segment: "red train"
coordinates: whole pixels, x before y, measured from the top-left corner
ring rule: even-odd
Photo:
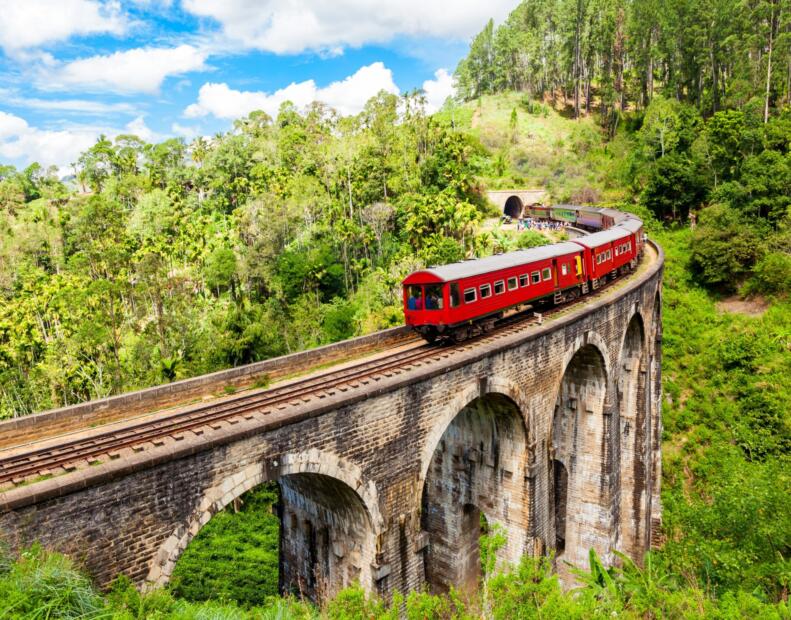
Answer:
[[[507,311],[529,305],[560,303],[572,300],[597,288],[606,281],[635,267],[644,247],[643,225],[639,219],[626,217],[617,226],[565,242],[430,268],[412,273],[403,282],[403,298],[406,323],[430,342],[441,338],[460,341],[493,328],[496,321]]]

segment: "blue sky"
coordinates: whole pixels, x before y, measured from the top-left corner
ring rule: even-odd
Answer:
[[[287,98],[301,107],[320,99],[344,114],[357,113],[368,98],[382,89],[397,93],[421,87],[426,91],[429,110],[437,108],[452,92],[451,74],[472,38],[490,17],[500,23],[516,5],[518,0],[396,0],[3,0],[0,15],[0,162],[22,167],[33,161],[60,166],[62,171],[101,134],[134,133],[151,142],[179,135],[187,139],[230,129],[234,119],[260,108],[274,115],[281,102]]]

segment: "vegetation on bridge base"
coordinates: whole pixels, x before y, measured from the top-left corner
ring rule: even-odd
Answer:
[[[562,590],[547,558],[524,558],[517,567],[491,573],[485,577],[485,598],[479,595],[466,596],[453,592],[445,596],[435,596],[422,592],[412,592],[405,598],[398,594],[389,603],[369,597],[358,586],[345,590],[321,609],[290,598],[269,597],[258,606],[242,607],[234,603],[214,602],[192,603],[177,599],[163,590],[142,595],[124,578],[119,578],[108,593],[100,594],[66,557],[33,548],[14,563],[4,559],[0,567],[0,617],[9,619],[64,618],[131,620],[156,619],[312,620],[321,618],[342,620],[397,619],[405,617],[411,620],[454,619],[458,620],[532,618],[554,618],[587,620],[617,617],[629,619],[662,618],[681,619],[702,618],[783,620],[791,613],[787,603],[769,604],[757,595],[745,592],[731,592],[715,600],[702,589],[672,575],[649,554],[642,569],[625,559],[625,568],[605,570],[596,555],[591,553],[589,571],[577,571],[582,585],[571,593]]]

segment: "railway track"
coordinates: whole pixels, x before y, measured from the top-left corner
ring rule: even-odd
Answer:
[[[97,429],[95,433],[82,434],[78,437],[63,436],[56,444],[36,448],[32,443],[29,450],[0,458],[0,491],[44,477],[72,471],[80,467],[120,458],[124,449],[137,451],[183,440],[188,433],[200,434],[209,428],[217,429],[254,418],[265,419],[267,415],[293,406],[328,397],[437,360],[450,357],[486,342],[500,339],[564,310],[569,306],[597,298],[613,284],[622,281],[621,277],[578,300],[550,308],[538,316],[535,312],[511,315],[499,321],[495,330],[456,344],[438,346],[425,344],[416,348],[291,382],[279,387],[251,392],[210,404],[197,404],[176,412],[110,430]]]

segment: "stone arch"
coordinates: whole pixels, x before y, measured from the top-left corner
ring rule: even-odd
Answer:
[[[646,381],[648,368],[647,361],[644,323],[641,315],[635,311],[629,322],[625,332],[619,356],[617,383],[620,439],[619,454],[619,473],[620,487],[618,541],[619,549],[637,560],[641,557],[646,545],[645,538],[648,525],[646,521],[647,497],[651,491],[649,483],[650,443],[651,434]]]
[[[547,469],[549,476],[549,534],[546,541],[547,546],[556,550],[557,557],[578,566],[586,566],[588,549],[593,548],[606,560],[610,550],[609,516],[611,511],[608,473],[609,409],[605,402],[609,376],[605,357],[593,338],[587,338],[584,345],[575,351],[566,365],[558,390],[550,434]],[[565,561],[556,565],[563,578],[567,578]]]
[[[255,463],[227,477],[216,485],[207,489],[197,507],[160,547],[152,562],[146,581],[154,586],[167,584],[178,559],[191,540],[212,517],[244,493],[266,481],[278,481],[282,500],[278,509],[281,518],[280,569],[280,588],[286,590],[295,585],[309,598],[316,600],[325,595],[331,595],[356,580],[371,590],[371,565],[374,561],[377,536],[381,533],[382,524],[376,488],[373,482],[366,483],[359,467],[334,454],[312,450],[273,459],[268,472],[263,463]],[[284,538],[292,543],[291,547],[284,545]]]
[[[522,216],[524,206],[520,197],[516,195],[509,196],[503,205],[503,214],[511,217],[515,219]]]
[[[477,550],[480,533],[480,515],[484,514],[488,523],[504,527],[507,542],[498,559],[515,563],[524,552],[528,519],[526,474],[528,470],[527,437],[523,414],[514,399],[499,392],[479,390],[457,412],[445,427],[432,452],[421,495],[421,527],[429,540],[424,557],[425,579],[430,588],[438,592],[447,591],[450,586],[475,586],[480,576],[480,561]]]

